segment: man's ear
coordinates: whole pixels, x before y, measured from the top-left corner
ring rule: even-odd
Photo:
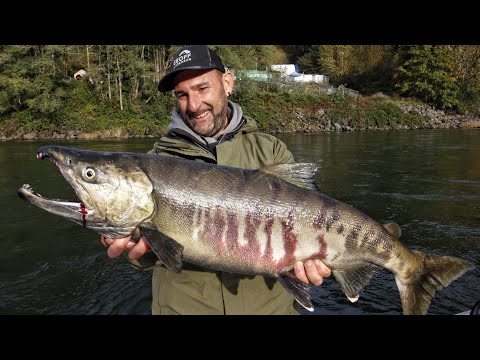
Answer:
[[[232,93],[234,84],[234,80],[233,75],[231,71],[227,71],[223,74],[222,79],[225,91],[228,97],[231,93]]]

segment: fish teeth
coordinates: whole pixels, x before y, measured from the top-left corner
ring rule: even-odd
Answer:
[[[29,193],[34,193],[32,186],[28,184],[23,184],[22,187],[24,189]]]
[[[29,184],[23,184],[22,187],[24,189],[30,193],[31,194],[33,194],[40,197],[44,197],[43,196],[33,190],[33,187]]]

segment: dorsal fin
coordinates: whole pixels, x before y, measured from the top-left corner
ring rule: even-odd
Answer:
[[[284,180],[297,186],[305,188],[315,190],[319,190],[315,182],[315,175],[317,168],[317,164],[313,163],[290,163],[286,164],[278,164],[269,166],[259,169],[264,172],[278,177]]]

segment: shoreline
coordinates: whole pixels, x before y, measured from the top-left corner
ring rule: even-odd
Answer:
[[[473,119],[466,119],[462,122],[455,118],[455,121],[445,122],[431,122],[425,123],[419,126],[413,126],[403,125],[378,127],[358,128],[351,127],[347,125],[341,125],[336,122],[332,124],[331,128],[325,128],[318,124],[311,122],[307,126],[291,129],[286,129],[282,127],[276,127],[267,129],[259,128],[260,131],[271,134],[307,133],[324,132],[364,131],[412,130],[439,129],[451,129],[455,128],[472,129],[480,129],[480,120]],[[84,132],[71,130],[64,132],[57,132],[55,131],[51,134],[40,134],[36,133],[16,134],[16,136],[8,137],[0,135],[0,141],[18,141],[41,140],[84,140],[107,139],[124,139],[135,138],[154,139],[159,138],[164,134],[160,133],[155,135],[149,134],[133,134],[129,133],[123,129],[115,129],[113,130],[107,130],[91,132]]]

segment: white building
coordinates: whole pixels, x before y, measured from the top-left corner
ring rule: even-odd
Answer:
[[[311,82],[328,84],[329,80],[328,76],[324,75],[316,74],[308,74],[300,73],[299,69],[298,64],[277,64],[275,65],[271,65],[270,67],[272,71],[277,71],[281,73],[281,78],[287,81],[302,82]]]
[[[300,75],[298,71],[298,64],[279,64],[277,65],[270,65],[271,70],[280,72],[282,75],[282,77],[289,77],[287,76],[293,77],[299,75]]]
[[[329,80],[328,76],[324,75],[314,74],[301,74],[298,76],[293,78],[293,81],[298,82],[311,82],[328,84]]]

